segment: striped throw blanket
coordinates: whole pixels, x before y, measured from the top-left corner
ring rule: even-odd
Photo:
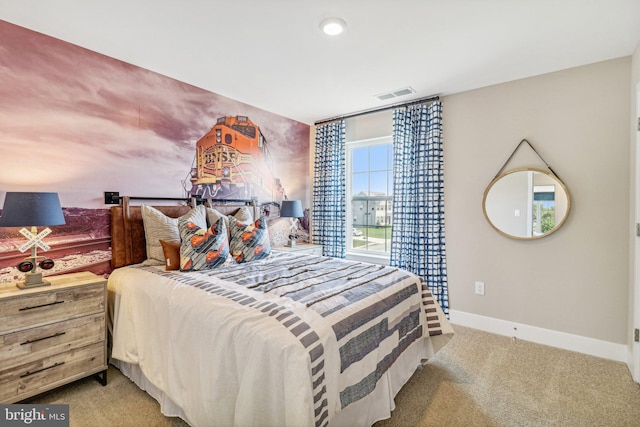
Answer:
[[[263,260],[216,269],[186,274],[150,267],[135,267],[221,297],[246,309],[276,320],[294,336],[305,349],[311,362],[314,425],[325,426],[333,414],[359,401],[372,393],[381,378],[406,349],[417,341],[441,336],[441,341],[429,341],[433,353],[449,338],[452,331],[442,311],[424,283],[415,275],[395,268],[340,259],[274,251],[270,257]],[[312,320],[318,316],[330,323],[338,351],[339,373],[330,372],[325,361],[326,356],[325,339]],[[329,376],[331,383],[336,382],[339,394],[331,408],[332,399],[327,396]],[[287,301],[313,311],[315,315],[304,315]]]

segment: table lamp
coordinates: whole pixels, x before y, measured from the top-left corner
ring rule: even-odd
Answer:
[[[289,217],[291,222],[289,240],[287,246],[291,247],[295,247],[298,228],[297,222],[299,217],[300,218],[304,216],[302,205],[300,200],[283,200],[280,212],[280,217]]]
[[[0,227],[30,227],[30,230],[23,228],[19,232],[29,240],[18,248],[20,252],[24,252],[31,247],[31,255],[18,265],[19,270],[26,273],[24,281],[17,284],[20,289],[51,285],[48,281],[42,279],[42,273],[37,270],[38,263],[44,269],[51,269],[54,264],[52,260],[37,255],[37,247],[45,251],[51,249],[42,239],[52,232],[48,227],[38,233],[37,226],[48,226],[65,224],[65,220],[57,193],[37,192],[7,192],[0,220]]]

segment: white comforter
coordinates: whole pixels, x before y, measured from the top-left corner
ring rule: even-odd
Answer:
[[[112,301],[113,337],[112,358],[138,365],[148,380],[167,395],[184,413],[187,422],[195,426],[318,426],[357,423],[369,424],[388,415],[393,406],[393,397],[423,359],[431,357],[451,336],[452,331],[442,312],[417,277],[395,269],[326,258],[286,254],[278,254],[261,261],[202,273],[165,272],[163,267],[126,267],[115,270],[110,276],[108,285]],[[370,305],[386,308],[377,313],[364,309]]]

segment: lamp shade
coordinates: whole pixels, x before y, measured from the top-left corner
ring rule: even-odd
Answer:
[[[304,215],[301,202],[300,200],[284,200],[282,204],[280,212],[280,217],[302,218]]]
[[[66,223],[64,217],[58,195],[57,193],[49,192],[7,192],[0,220],[0,227],[24,227],[61,225]]]

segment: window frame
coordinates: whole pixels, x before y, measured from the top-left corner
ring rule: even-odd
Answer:
[[[346,192],[345,190],[346,202],[346,218],[347,218],[345,230],[346,256],[349,259],[388,264],[390,255],[390,249],[386,252],[377,252],[366,250],[353,249],[353,221],[352,200],[353,194],[352,187],[353,171],[352,173],[353,159],[353,151],[358,148],[390,144],[393,151],[393,139],[392,135],[386,136],[360,140],[348,141],[345,144]],[[391,178],[393,183],[393,163],[391,166]],[[392,203],[392,195],[388,203]],[[389,189],[392,194],[393,188]]]

